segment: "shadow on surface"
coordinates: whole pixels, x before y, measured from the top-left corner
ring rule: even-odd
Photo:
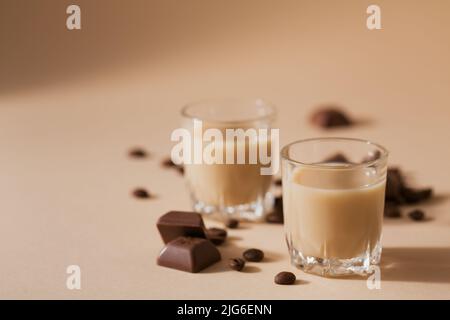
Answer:
[[[381,267],[381,279],[385,281],[400,281],[417,282],[440,283],[450,283],[450,248],[426,247],[421,248],[384,248],[383,253]]]

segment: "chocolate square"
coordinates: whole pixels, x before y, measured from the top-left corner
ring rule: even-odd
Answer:
[[[190,237],[206,238],[205,229],[204,223],[202,217],[199,213],[193,212],[174,211],[170,211],[159,218],[157,223],[157,227],[165,244],[181,236]]]
[[[157,261],[158,265],[183,271],[194,273],[198,272],[220,260],[221,256],[217,248],[208,240],[199,238],[185,237],[178,237],[167,244],[161,251]]]

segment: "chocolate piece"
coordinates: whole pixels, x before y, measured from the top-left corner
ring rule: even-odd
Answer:
[[[209,239],[213,244],[218,245],[219,245],[225,242],[227,236],[227,232],[225,229],[217,228],[210,228],[206,230],[206,235],[208,240]]]
[[[403,187],[401,191],[401,195],[402,195],[405,202],[409,204],[412,204],[420,202],[429,199],[432,195],[432,190],[431,188],[419,189],[415,189],[407,187]]]
[[[241,271],[244,267],[245,265],[245,261],[243,259],[239,258],[234,258],[229,260],[229,264],[230,268],[237,271]]]
[[[260,262],[264,257],[264,252],[258,249],[253,248],[245,251],[244,250],[243,256],[247,261],[254,262]]]
[[[425,214],[422,210],[416,209],[408,213],[409,218],[415,221],[423,221],[425,218]]]
[[[388,218],[400,218],[401,216],[401,212],[399,208],[396,204],[388,203],[385,204],[384,212],[384,216]]]
[[[296,276],[292,272],[288,272],[284,271],[279,273],[275,276],[274,281],[276,284],[283,285],[289,285],[294,284],[296,280]]]
[[[136,188],[132,193],[134,197],[143,199],[146,198],[150,198],[150,193],[149,195],[148,191],[143,188]]]
[[[162,250],[157,260],[158,265],[183,271],[194,273],[198,272],[218,261],[221,259],[221,255],[215,246],[208,240],[199,238],[185,237],[178,237],[167,244]]]
[[[157,227],[162,238],[165,244],[181,236],[192,237],[206,238],[205,229],[204,223],[202,217],[199,213],[193,212],[174,211],[170,211],[159,218],[157,223]]]
[[[147,153],[144,149],[136,147],[136,148],[131,149],[129,152],[129,156],[133,158],[143,158],[147,157]]]
[[[231,218],[226,221],[225,225],[227,228],[234,229],[238,228],[239,224],[239,220],[232,218]]]
[[[344,154],[340,153],[337,153],[323,160],[324,163],[351,163]]]
[[[328,128],[344,126],[348,126],[352,124],[352,122],[348,116],[342,111],[338,108],[334,107],[329,107],[325,108],[322,108],[313,113],[311,117],[311,121],[313,124],[322,128]]]

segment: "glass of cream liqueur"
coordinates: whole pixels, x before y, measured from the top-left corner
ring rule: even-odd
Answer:
[[[208,215],[212,214],[224,218],[234,218],[253,221],[262,220],[265,214],[271,210],[273,198],[269,191],[273,174],[278,168],[273,166],[272,155],[276,156],[276,162],[278,167],[279,153],[278,136],[274,136],[271,127],[275,117],[275,108],[269,103],[260,99],[224,99],[222,100],[207,100],[186,105],[182,110],[182,120],[183,128],[189,132],[191,137],[189,156],[184,158],[185,178],[195,211]]]
[[[281,150],[283,198],[285,229],[285,235],[292,264],[307,272],[329,277],[356,274],[363,275],[372,273],[381,258],[381,241],[388,153],[384,147],[368,141],[345,138],[319,138],[298,141],[287,145]]]

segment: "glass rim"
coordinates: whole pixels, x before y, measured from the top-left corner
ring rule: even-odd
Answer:
[[[191,102],[184,105],[181,110],[181,114],[183,118],[191,119],[195,120],[206,121],[219,124],[237,124],[265,120],[274,121],[276,114],[276,110],[275,105],[271,102],[265,99],[259,98],[219,98],[215,99],[204,99]],[[240,120],[224,120],[216,119],[209,117],[203,117],[190,113],[189,110],[193,107],[203,104],[220,102],[222,103],[227,101],[240,102],[250,102],[254,103],[258,101],[261,101],[263,105],[268,111],[268,113],[260,116],[250,117]]]
[[[287,144],[288,145],[283,146],[280,152],[281,158],[295,164],[307,167],[318,168],[324,168],[332,170],[341,170],[359,168],[372,166],[378,163],[387,159],[389,152],[386,148],[379,144],[368,140],[356,138],[338,137],[321,137],[317,138],[310,138],[297,140]],[[358,163],[346,163],[339,166],[328,166],[322,163],[306,163],[293,159],[288,156],[288,152],[289,148],[295,145],[307,142],[319,141],[334,141],[332,140],[342,141],[362,143],[376,147],[381,153],[380,157],[370,161]]]

